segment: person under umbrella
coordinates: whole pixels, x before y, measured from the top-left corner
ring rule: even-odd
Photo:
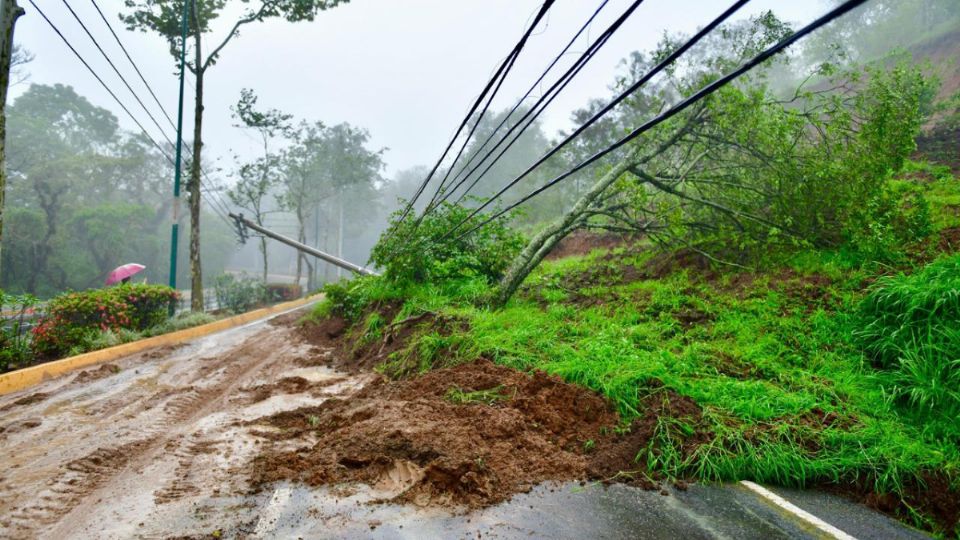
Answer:
[[[135,263],[129,263],[120,266],[111,271],[106,280],[105,285],[109,286],[116,283],[129,283],[132,276],[144,270],[146,266]]]

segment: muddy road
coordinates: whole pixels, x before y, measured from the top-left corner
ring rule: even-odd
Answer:
[[[390,469],[380,481],[366,485],[310,487],[300,482],[279,481],[265,486],[252,484],[250,472],[266,446],[293,448],[314,442],[274,436],[280,429],[258,421],[284,412],[319,406],[333,397],[347,401],[376,375],[344,375],[322,365],[331,352],[302,341],[293,327],[297,312],[202,338],[182,347],[157,349],[70,374],[17,393],[0,397],[0,538],[316,538],[349,537],[413,538],[494,536],[499,538],[562,537],[635,538],[639,537],[742,538],[837,537],[832,532],[741,486],[692,486],[680,492],[669,487],[662,491],[575,483],[546,483],[500,504],[479,510],[408,503],[375,503],[409,488],[410,471]],[[781,492],[782,496],[855,537],[915,538],[923,536],[873,511],[825,495]]]

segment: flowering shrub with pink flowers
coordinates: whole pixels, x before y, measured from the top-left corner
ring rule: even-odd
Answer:
[[[174,289],[159,285],[135,284],[125,284],[115,287],[62,294],[48,302],[46,309],[46,314],[33,329],[32,348],[35,353],[42,355],[61,355],[68,352],[75,345],[82,342],[93,334],[107,330],[118,331],[123,329],[138,331],[163,323],[178,299],[178,294]]]

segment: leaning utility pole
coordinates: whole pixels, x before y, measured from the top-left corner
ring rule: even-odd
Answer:
[[[3,215],[5,200],[5,191],[7,179],[5,157],[6,113],[6,100],[9,83],[13,46],[14,27],[17,19],[24,14],[24,10],[18,5],[16,0],[0,0],[0,39],[0,250],[2,250],[3,230]]]
[[[362,266],[352,263],[341,258],[324,252],[280,234],[265,228],[246,218],[242,214],[238,215],[230,212],[229,217],[235,220],[241,235],[241,239],[245,240],[246,236],[242,229],[248,228],[295,248],[301,252],[319,258],[336,266],[350,271],[360,275],[380,275],[375,272]]]

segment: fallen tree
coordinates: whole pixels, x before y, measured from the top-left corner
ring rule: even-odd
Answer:
[[[577,228],[594,228],[643,236],[669,248],[686,247],[716,261],[742,265],[771,247],[807,246],[828,247],[846,243],[881,260],[897,245],[928,234],[931,228],[922,199],[903,202],[887,181],[914,148],[914,138],[928,109],[933,86],[918,70],[901,64],[889,69],[875,66],[841,72],[829,64],[818,66],[785,97],[767,82],[777,65],[767,63],[737,85],[728,85],[630,143],[562,217],[537,232],[512,262],[499,284],[494,304],[502,306],[557,243]],[[722,33],[701,52],[682,61],[659,82],[642,89],[607,127],[629,129],[653,117],[777,40],[790,30],[768,14]],[[629,72],[643,73],[682,42],[668,37],[651,56],[633,55]],[[567,158],[578,164],[582,157],[574,153]]]

